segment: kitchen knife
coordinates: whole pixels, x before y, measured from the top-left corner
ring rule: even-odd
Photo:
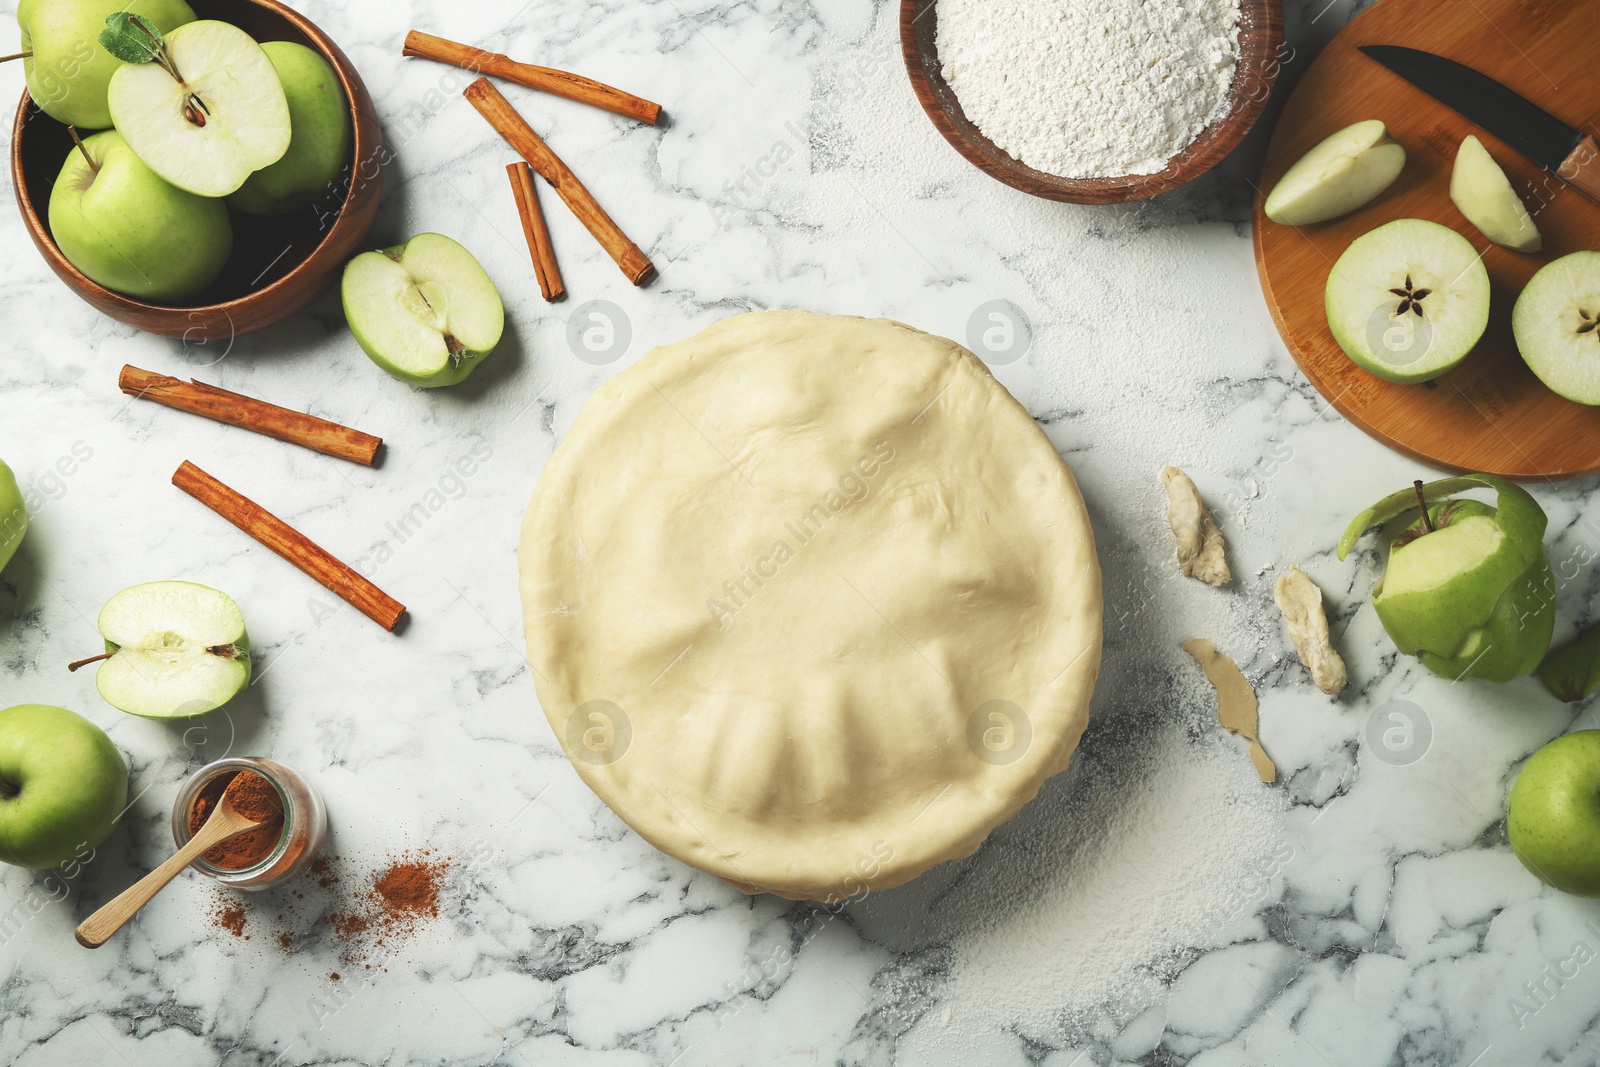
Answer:
[[[1360,51],[1574,187],[1592,200],[1600,203],[1600,147],[1593,138],[1563,122],[1507,87],[1467,66],[1434,54],[1401,46],[1373,45],[1358,47]]]

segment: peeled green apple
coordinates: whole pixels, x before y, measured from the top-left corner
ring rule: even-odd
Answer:
[[[139,159],[116,130],[107,130],[90,137],[70,153],[53,188],[48,211],[51,233],[64,256],[87,276],[105,287],[140,299],[169,303],[195,297],[216,279],[232,250],[232,228],[223,202],[198,196],[169,185]]]
[[[237,191],[251,174],[283,158],[291,142],[291,119],[285,94],[269,55],[240,28],[216,20],[201,20],[185,24],[165,36],[163,52],[157,62],[125,63],[112,75],[107,93],[112,120],[131,148],[154,171],[171,184],[200,196],[223,197]]]
[[[1600,729],[1572,732],[1554,740],[1535,753],[1523,767],[1511,789],[1506,824],[1507,834],[1516,856],[1538,879],[1563,892],[1587,896],[1600,896]]]
[[[106,701],[124,712],[148,718],[187,718],[220,708],[248,684],[251,673],[249,642],[242,614],[230,596],[205,586],[181,581],[161,581],[132,587],[111,598],[100,613],[99,627],[108,649],[96,677],[97,688]]]
[[[1284,174],[1265,201],[1264,212],[1271,221],[1293,226],[1311,225],[1344,215],[1372,201],[1391,185],[1403,169],[1407,158],[1404,148],[1390,138],[1383,122],[1369,119],[1342,129],[1313,148]]]
[[[24,53],[31,52],[23,61],[29,95],[47,114],[61,122],[88,130],[110,127],[112,120],[107,100],[108,83],[122,63],[99,45],[98,37],[106,27],[107,16],[124,10],[149,18],[163,34],[195,20],[196,15],[183,0],[19,0],[16,13],[22,35],[21,46]]]
[[[1529,282],[1518,299],[1512,318],[1515,340],[1526,364],[1552,391],[1574,402],[1600,406],[1600,252],[1580,251],[1546,264]]]
[[[333,67],[319,54],[299,43],[272,41],[261,45],[271,61],[285,92],[291,120],[291,140],[288,150],[280,160],[250,175],[228,201],[231,206],[246,213],[271,215],[292,213],[312,203],[325,194],[351,160],[352,129],[347,102]]]
[[[1493,242],[1516,251],[1532,253],[1542,249],[1542,237],[1502,169],[1476,136],[1468,135],[1459,148],[1453,169],[1450,191],[1452,200],[1468,221]]]
[[[3,571],[19,547],[28,528],[28,516],[23,496],[12,471],[4,462],[0,460],[0,571]]]
[[[1554,579],[1542,541],[1547,522],[1544,512],[1525,490],[1493,475],[1469,475],[1418,486],[1428,502],[1427,519],[1420,518],[1394,540],[1385,574],[1374,589],[1372,606],[1399,651],[1417,657],[1431,672],[1455,680],[1467,678],[1504,682],[1533,672],[1548,650],[1554,623]],[[1337,549],[1342,560],[1367,529],[1419,508],[1416,488],[1395,493],[1361,514],[1349,525]],[[1497,507],[1448,497],[1485,486],[1497,492]]]
[[[98,726],[73,712],[57,707],[33,704],[13,706],[0,712],[0,862],[31,868],[46,868],[81,859],[109,836],[127,803],[128,768],[121,754]]]
[[[491,279],[470,252],[448,237],[426,232],[397,247],[357,255],[347,266],[342,281],[343,308],[355,339],[374,362],[396,378],[423,387],[449,386],[464,380],[499,342],[504,326],[504,307]]]
[[[1569,703],[1585,700],[1600,688],[1600,625],[1595,625],[1579,636],[1575,641],[1550,652],[1539,668],[1539,676],[1549,690],[1561,700]]]
[[[1333,336],[1352,361],[1378,376],[1404,385],[1433,379],[1458,365],[1476,345],[1488,325],[1491,289],[1489,276],[1475,248],[1458,233],[1431,221],[1402,218],[1369,232],[1352,243],[1331,270],[1325,290],[1325,309]]]

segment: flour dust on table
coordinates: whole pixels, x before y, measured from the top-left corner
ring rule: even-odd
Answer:
[[[967,117],[998,147],[1035,169],[1071,179],[1158,173],[1226,110],[1239,58],[1240,0],[1173,0],[1154,4],[1137,0],[937,0],[937,45],[946,79]]]

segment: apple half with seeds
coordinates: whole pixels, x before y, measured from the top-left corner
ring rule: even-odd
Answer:
[[[1404,384],[1428,381],[1454,368],[1470,353],[1484,333],[1489,319],[1491,289],[1489,276],[1476,249],[1460,233],[1428,220],[1401,218],[1357,238],[1335,264],[1326,284],[1325,305],[1330,329],[1337,343],[1354,362],[1383,379]]]
[[[97,689],[107,702],[128,714],[157,719],[186,718],[204,714],[226,704],[248,684],[251,674],[249,643],[242,614],[233,599],[218,590],[185,581],[161,581],[132,587],[113,596],[104,606],[97,623],[106,643],[107,654],[72,666],[101,661],[96,680]]]
[[[1516,303],[1512,318],[1514,335],[1523,360],[1548,388],[1571,401],[1587,405],[1600,405],[1600,252],[1580,251],[1561,258],[1543,267],[1529,282]]]
[[[126,62],[111,77],[107,99],[114,124],[134,153],[161,178],[183,190],[205,197],[224,197],[237,191],[253,173],[280,160],[290,147],[292,131],[290,111],[280,79],[268,54],[240,28],[213,19],[190,22],[161,37],[135,16],[128,16],[101,38],[104,46]]]
[[[375,363],[396,378],[423,387],[449,386],[464,380],[498,344],[504,328],[504,306],[491,278],[470,252],[449,237],[425,232],[401,245],[356,256],[347,266],[342,279],[342,304],[355,340]]]

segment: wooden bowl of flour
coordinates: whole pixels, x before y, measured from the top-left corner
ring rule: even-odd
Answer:
[[[1034,169],[997,146],[967,116],[945,77],[937,49],[937,0],[901,0],[900,27],[903,58],[916,96],[937,130],[961,155],[995,179],[1027,193],[1047,199],[1080,204],[1110,204],[1141,200],[1175,189],[1211,169],[1238,145],[1261,115],[1281,68],[1283,29],[1281,0],[1241,0],[1238,65],[1224,111],[1158,173],[1116,177],[1068,178]]]

